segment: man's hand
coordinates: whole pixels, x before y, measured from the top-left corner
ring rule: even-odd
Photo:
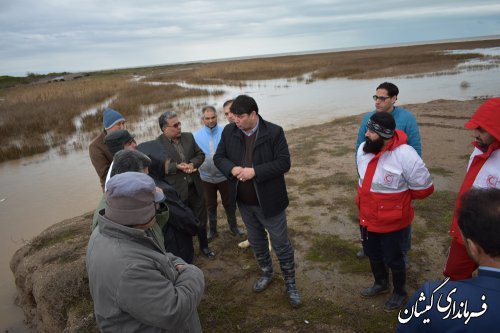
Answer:
[[[187,173],[189,174],[194,172],[198,170],[197,169],[196,167],[195,169],[193,163],[187,163],[183,162],[179,164],[177,164],[177,169],[185,173]]]
[[[255,176],[255,170],[252,168],[248,168],[236,167],[232,169],[232,173],[238,180],[242,182],[253,179]]]

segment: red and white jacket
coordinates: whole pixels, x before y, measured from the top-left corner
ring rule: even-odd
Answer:
[[[496,141],[488,147],[488,151],[483,151],[476,147],[470,157],[464,182],[460,190],[455,207],[450,231],[450,235],[455,238],[461,244],[463,244],[463,240],[458,225],[458,215],[457,213],[460,206],[460,200],[463,194],[471,188],[478,188],[482,189],[493,188],[500,189],[500,142]],[[478,172],[473,170],[476,164],[478,168],[480,168]]]
[[[366,227],[369,232],[385,233],[400,230],[411,224],[414,216],[414,209],[411,202],[414,199],[422,199],[432,194],[435,189],[429,172],[421,158],[413,148],[406,144],[407,137],[404,132],[396,130],[394,136],[386,147],[376,155],[362,151],[365,143],[361,144],[357,152],[357,167],[359,176],[358,191],[356,200],[359,210],[359,219],[361,227]]]

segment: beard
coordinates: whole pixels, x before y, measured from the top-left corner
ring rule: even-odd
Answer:
[[[366,138],[364,148],[363,146],[363,151],[366,153],[371,153],[375,155],[379,153],[382,149],[384,144],[384,140],[383,139],[379,137],[377,140],[373,140],[373,141],[368,138]]]

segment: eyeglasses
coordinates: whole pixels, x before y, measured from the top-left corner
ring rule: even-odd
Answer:
[[[380,100],[378,101],[384,102],[388,99],[392,98],[390,97],[381,96],[373,95],[373,100],[375,101]]]
[[[179,128],[181,126],[181,122],[178,122],[170,126],[169,125],[165,125],[165,127]]]

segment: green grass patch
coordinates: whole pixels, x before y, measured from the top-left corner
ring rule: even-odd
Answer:
[[[235,332],[239,331],[247,316],[248,307],[246,303],[247,299],[240,297],[234,297],[234,294],[228,293],[228,289],[231,288],[227,281],[207,281],[208,286],[206,289],[205,295],[198,309],[200,319],[206,328],[210,327],[211,332]]]
[[[79,235],[77,230],[64,230],[59,233],[55,234],[41,235],[33,239],[31,246],[30,252],[34,252],[39,250],[56,244],[77,238]]]
[[[447,169],[440,167],[430,167],[428,169],[431,174],[434,174],[444,176],[449,176],[453,175],[453,172]]]
[[[317,262],[336,263],[340,264],[340,271],[344,273],[364,273],[370,270],[367,260],[360,260],[356,258],[356,254],[359,250],[359,244],[340,239],[337,235],[317,235],[314,240],[310,249],[306,256],[306,259]]]
[[[432,196],[423,200],[418,200],[414,202],[415,210],[420,217],[426,220],[426,225],[430,232],[436,232],[444,235],[449,229],[451,222],[454,206],[458,194],[450,191],[437,191],[432,194]]]

